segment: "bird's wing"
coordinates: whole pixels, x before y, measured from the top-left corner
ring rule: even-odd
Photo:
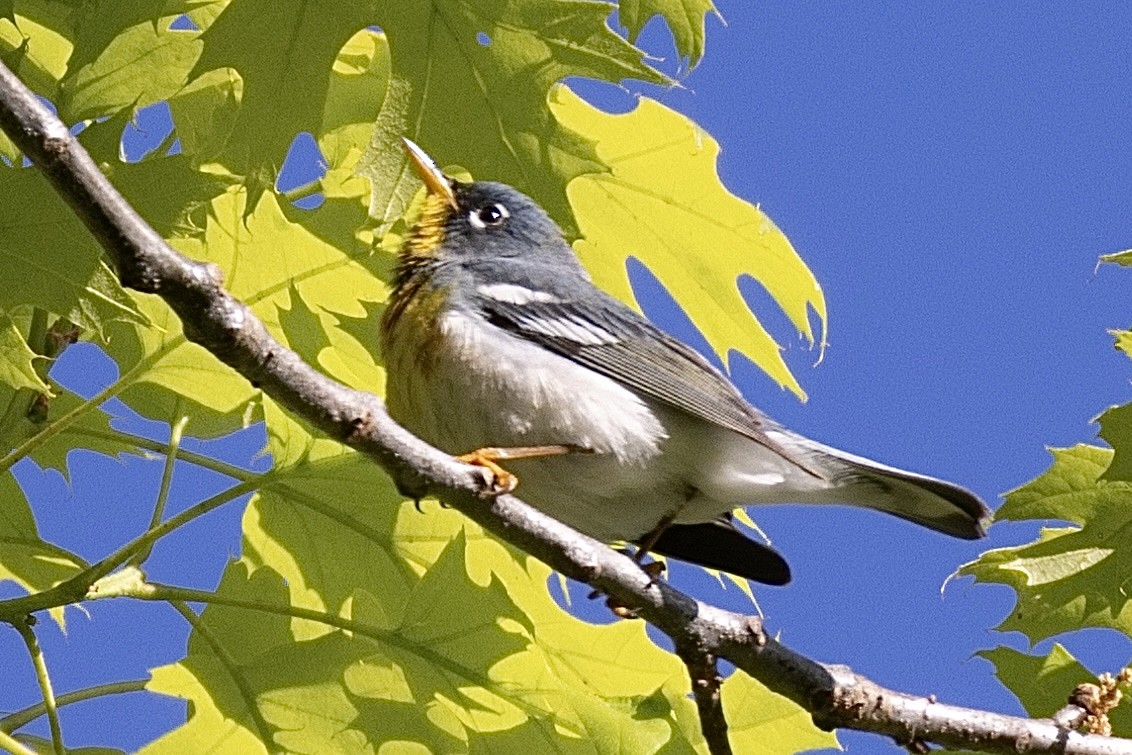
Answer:
[[[991,512],[976,495],[952,483],[890,467],[825,446],[781,427],[749,405],[727,379],[698,353],[657,328],[638,314],[594,289],[570,297],[550,280],[537,289],[528,289],[531,280],[514,289],[523,295],[479,301],[490,322],[519,337],[525,338],[627,386],[633,391],[750,438],[816,478],[830,483],[818,499],[802,497],[813,502],[838,502],[881,510],[959,538],[982,537]],[[706,527],[690,531],[678,541],[675,536],[659,550],[683,559],[687,542],[730,537]]]
[[[631,390],[749,438],[770,449],[817,477],[825,477],[809,462],[769,436],[765,430],[776,425],[747,403],[728,379],[697,352],[653,325],[646,319],[597,290],[583,302],[558,296],[483,298],[479,303],[491,324],[537,344],[627,386]]]

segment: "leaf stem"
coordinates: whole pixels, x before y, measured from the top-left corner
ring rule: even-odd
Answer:
[[[48,425],[4,456],[0,458],[0,473],[6,472],[12,465],[29,454],[66,429],[72,424],[86,414],[101,405],[104,401],[118,393],[133,382],[149,366],[147,360],[142,360],[117,380],[92,397]]]
[[[168,600],[169,605],[175,609],[191,625],[193,629],[209,646],[218,660],[223,666],[244,699],[245,706],[257,729],[259,738],[266,746],[273,741],[272,728],[263,717],[256,703],[257,696],[245,677],[240,673],[239,664],[223,645],[211,632],[198,615],[193,612],[183,600]]]
[[[66,755],[54,692],[43,653],[33,629],[31,620],[25,616],[22,620],[13,622],[13,626],[23,639],[33,663],[43,698],[44,707],[50,727],[53,748],[56,755]]]
[[[59,695],[56,699],[56,704],[60,707],[74,703],[105,696],[133,692],[145,691],[148,680],[143,679],[107,683],[86,688]],[[0,719],[0,734],[12,732],[26,725],[46,713],[46,707],[44,703],[38,703],[7,715]]]
[[[9,734],[0,729],[0,748],[14,755],[36,755],[35,751],[29,748]]]
[[[312,195],[321,190],[322,186],[320,178],[292,188],[279,193],[286,201],[291,202],[297,201]]]
[[[263,475],[253,480],[242,482],[203,501],[185,510],[130,541],[114,552],[73,577],[45,591],[0,602],[0,621],[16,624],[23,620],[30,613],[80,601],[86,598],[89,588],[100,579],[108,575],[141,549],[196,518],[201,516],[240,496],[253,491],[270,475]]]
[[[79,426],[72,428],[71,432],[80,436],[118,442],[165,455],[174,452],[171,444],[111,428],[109,431]],[[259,479],[262,474],[183,448],[176,448],[176,454],[178,459],[243,482]]]
[[[189,420],[187,415],[181,414],[178,419],[170,424],[170,438],[161,480],[149,527],[147,531],[151,531],[159,526],[163,518],[179,449],[185,428]],[[153,549],[155,543],[151,542],[139,549],[127,562],[132,565],[139,566],[147,560]],[[176,412],[180,411],[182,401],[179,395],[176,401]]]

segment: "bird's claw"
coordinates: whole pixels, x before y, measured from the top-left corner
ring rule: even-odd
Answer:
[[[461,461],[480,468],[488,473],[484,475],[485,479],[485,486],[481,492],[482,496],[492,498],[503,494],[512,492],[518,485],[518,478],[505,470],[495,462],[500,457],[490,453],[499,449],[479,449],[470,453],[455,457]]]
[[[486,497],[492,497],[512,492],[518,485],[518,478],[501,467],[497,462],[508,460],[539,458],[576,453],[592,453],[592,449],[569,445],[545,445],[541,446],[509,447],[486,447],[455,457],[461,461],[482,468],[491,473],[491,479],[487,481],[486,488],[482,494]]]
[[[638,619],[638,609],[629,608],[611,597],[607,597],[605,604],[616,617],[623,619]],[[650,587],[656,584],[660,576],[667,568],[664,562],[655,561],[645,564],[638,564],[641,569],[650,579],[649,585]],[[595,590],[588,595],[588,599],[592,600],[602,595],[601,591]],[[626,555],[629,555],[624,551],[620,551]]]

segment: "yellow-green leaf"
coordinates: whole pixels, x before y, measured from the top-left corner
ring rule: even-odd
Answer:
[[[1125,585],[1132,579],[1132,483],[1101,479],[1114,455],[1107,449],[1081,445],[1068,449],[1053,449],[1054,463],[1047,472],[1008,495],[996,518],[1014,520],[1058,520],[1072,522],[1075,526],[1043,529],[1038,540],[1030,544],[987,551],[975,561],[962,567],[959,573],[975,576],[978,581],[1007,584],[1017,592],[1017,605],[997,628],[1003,631],[1016,630],[1025,633],[1035,643],[1050,636],[1088,626],[1113,628],[1132,636],[1132,608]]]
[[[271,185],[293,139],[299,132],[317,132],[328,90],[331,68],[344,44],[357,32],[375,23],[377,3],[372,0],[342,3],[331,0],[243,0],[229,3],[202,35],[204,48],[190,78],[216,69],[233,68],[243,81],[243,95],[236,119],[219,160],[233,173],[249,176],[249,187],[254,200]],[[254,35],[255,44],[249,44],[249,35]]]
[[[1110,407],[1095,419],[1100,425],[1099,436],[1109,443],[1114,452],[1111,462],[1103,475],[1103,479],[1110,480],[1132,481],[1132,404]]]
[[[522,3],[501,3],[496,0],[437,0],[426,3],[383,3],[378,22],[390,39],[394,82],[386,118],[379,120],[374,146],[365,158],[363,172],[373,180],[374,217],[383,216],[399,189],[404,163],[398,149],[390,149],[401,135],[411,136],[442,165],[461,164],[477,177],[506,182],[535,197],[568,232],[575,225],[563,191],[570,178],[604,167],[595,158],[592,144],[551,116],[547,109],[547,93],[557,81],[573,75],[614,82],[632,78],[663,84],[668,80],[645,62],[642,52],[614,33],[606,23],[613,5],[577,0],[534,0]],[[396,170],[385,162],[396,158]]]
[[[627,28],[629,41],[635,43],[640,32],[648,21],[656,15],[661,15],[672,34],[677,51],[681,57],[688,59],[689,65],[694,67],[703,56],[705,44],[705,15],[715,10],[712,0],[619,0],[618,9],[620,22]]]
[[[996,677],[1022,702],[1028,716],[1035,718],[1049,717],[1062,708],[1077,685],[1083,683],[1096,683],[1097,676],[1082,665],[1060,644],[1055,643],[1046,656],[1035,656],[1006,647],[978,651],[977,654],[994,664]],[[1132,732],[1132,708],[1123,703],[1113,710],[1110,716],[1114,737],[1128,737]],[[1119,669],[1113,668],[1108,671],[1115,674]]]
[[[284,215],[274,196],[268,193],[245,220],[246,192],[235,187],[209,202],[203,232],[193,238],[173,238],[173,244],[191,257],[217,263],[225,270],[228,290],[252,307],[282,341],[294,346],[334,376],[359,388],[378,389],[383,383],[383,374],[367,347],[338,326],[339,318],[362,317],[367,311],[362,302],[383,301],[387,287],[364,263],[370,253],[349,235],[354,226],[347,225],[343,238],[328,240]],[[173,415],[175,401],[188,401],[183,410],[193,416],[193,433],[209,436],[234,430],[259,417],[259,391],[200,347],[186,341],[180,331],[180,324],[163,303],[147,298],[145,306],[156,327],[119,329],[107,348],[131,377],[119,396],[138,412],[159,420]],[[365,209],[356,203],[355,223],[362,222]],[[323,210],[311,214],[310,225],[316,229]],[[351,219],[336,210],[335,221],[349,223]]]
[[[16,325],[8,315],[0,311],[0,382],[13,389],[25,388],[50,395],[50,388],[42,379],[36,369],[36,362],[45,359],[33,351]]]
[[[1109,330],[1108,333],[1114,337],[1114,347],[1132,358],[1132,330]]]
[[[125,109],[144,106],[167,98],[184,85],[202,47],[198,32],[170,31],[169,25],[182,12],[160,13],[165,3],[160,0],[146,0],[132,8],[126,3],[116,4],[119,10],[129,9],[115,20],[121,25],[107,23],[108,19],[90,20],[80,25],[83,30],[92,30],[94,40],[83,34],[65,78],[60,83],[59,113],[64,120],[71,122],[108,116]],[[110,39],[102,38],[103,33],[114,34]]]
[[[46,590],[74,576],[88,565],[79,557],[40,538],[31,508],[17,482],[9,471],[0,474],[0,583],[11,581],[30,593]],[[51,609],[51,615],[62,629],[64,625],[63,607]]]
[[[773,693],[746,674],[737,671],[727,678],[721,688],[721,697],[725,716],[728,722],[729,738],[735,752],[757,752],[763,755],[789,755],[814,749],[840,748],[835,733],[821,730],[814,725],[811,715],[807,711],[786,698]]]
[[[767,290],[801,334],[812,343],[816,340],[810,320],[811,310],[817,317],[824,336],[826,313],[824,296],[816,279],[782,233],[759,208],[727,192],[716,172],[719,144],[686,117],[644,97],[634,112],[612,116],[588,105],[564,86],[556,89],[551,109],[562,122],[595,143],[599,159],[611,170],[582,176],[571,182],[567,191],[584,237],[574,246],[599,286],[630,303],[633,299],[625,264],[628,257],[640,259],[677,299],[725,363],[732,348],[746,354],[779,383],[801,396],[803,391],[781,357],[779,345],[748,308],[737,286],[740,276],[751,276]]]
[[[1132,250],[1127,250],[1103,255],[1099,259],[1101,263],[1107,263],[1118,264],[1124,266],[1132,266]]]

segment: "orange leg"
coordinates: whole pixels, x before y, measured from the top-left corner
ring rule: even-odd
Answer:
[[[546,445],[504,448],[500,447],[486,447],[455,457],[460,461],[487,469],[493,474],[492,494],[497,495],[511,492],[518,486],[518,478],[501,467],[497,462],[509,460],[535,458],[563,455],[571,453],[591,453],[590,449],[566,445]]]

